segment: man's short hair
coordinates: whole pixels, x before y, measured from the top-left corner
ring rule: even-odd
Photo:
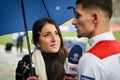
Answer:
[[[113,9],[112,6],[113,8],[112,0],[77,0],[76,2],[76,6],[77,4],[81,4],[84,10],[85,9],[91,9],[92,10],[99,9],[106,13],[106,15],[110,18],[111,18],[113,13]]]

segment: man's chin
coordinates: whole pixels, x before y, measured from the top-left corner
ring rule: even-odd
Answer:
[[[81,38],[83,36],[77,35],[78,38]]]

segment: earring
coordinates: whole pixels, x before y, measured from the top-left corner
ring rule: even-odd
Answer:
[[[38,45],[37,43],[37,47],[40,47],[39,43]]]

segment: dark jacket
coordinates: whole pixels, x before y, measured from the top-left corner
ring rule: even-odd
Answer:
[[[22,59],[22,60],[19,61],[16,69],[16,75],[15,76],[16,80],[27,80],[27,78],[31,75],[30,72],[30,56],[29,55],[25,55]]]

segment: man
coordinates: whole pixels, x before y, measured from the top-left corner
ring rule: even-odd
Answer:
[[[80,58],[78,66],[78,80],[120,80],[120,42],[116,41],[111,31],[109,31],[110,21],[113,12],[112,7],[112,0],[77,0],[76,4],[75,15],[74,20],[73,18],[72,24],[76,26],[75,27],[77,32],[77,36],[80,37],[88,37],[89,39],[90,49]],[[72,79],[70,80],[75,80],[73,79]]]

